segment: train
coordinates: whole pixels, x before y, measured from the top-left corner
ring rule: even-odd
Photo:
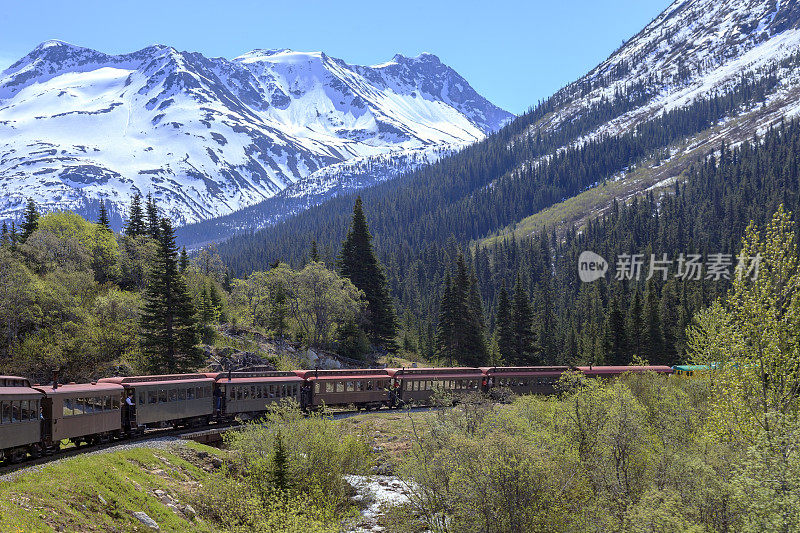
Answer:
[[[148,428],[179,427],[198,428],[221,422],[256,418],[265,412],[269,405],[290,398],[304,409],[348,406],[368,410],[430,403],[438,390],[455,395],[480,391],[488,393],[501,388],[517,394],[553,394],[563,373],[573,371],[592,377],[609,379],[628,373],[673,374],[676,367],[656,366],[569,366],[409,368],[274,371],[260,372],[225,372],[102,378],[85,384],[59,383],[56,376],[50,385],[33,384],[22,376],[0,376],[0,462],[13,463],[57,452],[65,441],[77,446],[100,444],[139,436]]]

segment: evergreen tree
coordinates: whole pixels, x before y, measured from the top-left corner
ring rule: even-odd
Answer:
[[[289,484],[290,480],[288,455],[285,448],[281,431],[278,429],[273,446],[272,469],[272,482],[275,488],[284,493],[290,488]]]
[[[200,310],[199,315],[199,330],[201,341],[206,344],[213,342],[216,333],[212,325],[217,322],[218,316],[218,312],[213,303],[208,286],[205,285],[201,294]]]
[[[496,338],[498,353],[503,363],[510,361],[515,361],[519,359],[516,350],[516,344],[512,319],[513,313],[508,293],[504,284],[500,290],[497,307],[496,330]]]
[[[32,198],[29,198],[26,207],[24,214],[23,222],[21,226],[22,233],[21,238],[22,241],[26,240],[38,227],[38,221],[40,216],[35,203]]]
[[[315,262],[319,262],[320,258],[318,252],[317,244],[316,240],[312,240],[310,255],[309,257],[310,261]]]
[[[11,240],[7,224],[4,220],[2,226],[2,233],[0,236],[0,245],[7,246],[11,244]]]
[[[271,330],[278,339],[283,339],[288,326],[287,322],[288,314],[288,308],[286,288],[281,284],[276,284],[271,297],[270,308],[267,327]]]
[[[126,235],[133,237],[144,235],[145,231],[144,217],[141,204],[141,195],[137,192],[133,197],[129,211],[127,224],[124,231]]]
[[[101,200],[100,205],[100,209],[97,223],[104,228],[109,231],[111,231],[110,223],[107,210],[105,206],[105,202]]]
[[[440,356],[452,364],[456,361],[462,364],[474,366],[487,363],[488,353],[484,336],[484,321],[480,299],[475,278],[469,275],[463,255],[459,255],[454,277],[447,276],[440,311],[439,330],[437,340]]]
[[[512,316],[513,338],[515,345],[513,355],[516,358],[508,363],[518,365],[535,365],[540,364],[535,344],[533,329],[534,313],[527,292],[524,287],[520,276],[518,274],[515,286],[512,307]]]
[[[147,224],[147,234],[153,238],[158,240],[160,237],[160,221],[156,204],[154,199],[151,193],[148,193],[146,206]]]
[[[611,301],[604,328],[604,333],[603,346],[605,354],[605,360],[607,364],[616,365],[623,365],[627,363],[626,354],[626,346],[627,342],[625,334],[625,322],[623,314],[620,308],[619,297],[615,295]]]
[[[643,314],[643,344],[641,357],[648,360],[652,364],[665,364],[671,362],[665,359],[665,354],[661,324],[660,309],[660,299],[655,284],[654,278],[651,278],[646,285]]]
[[[627,361],[631,360],[635,356],[642,357],[645,338],[644,331],[643,308],[641,294],[637,287],[634,292],[626,319],[626,327],[628,346]]]
[[[372,237],[369,232],[360,196],[355,203],[350,227],[342,246],[338,261],[338,267],[342,275],[350,280],[356,287],[364,292],[367,302],[366,332],[373,342],[394,349],[394,339],[397,329],[397,320],[385,273],[374,252],[372,245]]]
[[[450,366],[454,365],[457,347],[454,332],[456,325],[456,315],[457,311],[455,307],[453,282],[448,271],[445,277],[442,296],[439,308],[439,312],[436,336],[436,347],[437,355]]]
[[[16,224],[13,220],[11,224],[10,238],[11,248],[16,250],[16,246],[20,241],[20,237],[17,230]]]
[[[184,247],[183,245],[180,255],[179,263],[179,267],[181,274],[185,275],[187,271],[188,267],[188,256],[185,245]]]
[[[202,363],[202,355],[197,346],[198,339],[195,310],[184,279],[178,269],[178,255],[173,228],[168,219],[163,219],[161,223],[158,253],[149,275],[148,283],[144,295],[144,305],[141,317],[142,338],[141,343],[149,371],[156,373],[171,373],[192,370]]]

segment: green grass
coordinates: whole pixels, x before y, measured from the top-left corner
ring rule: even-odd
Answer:
[[[214,531],[212,525],[197,518],[190,520],[176,514],[153,494],[155,489],[162,489],[182,505],[188,503],[193,490],[211,476],[208,472],[185,458],[202,451],[211,454],[220,454],[219,450],[192,443],[182,451],[141,448],[72,458],[47,466],[38,471],[20,475],[8,482],[0,482],[0,532],[94,531],[151,531],[132,516],[134,511],[143,511],[159,524],[161,531]]]

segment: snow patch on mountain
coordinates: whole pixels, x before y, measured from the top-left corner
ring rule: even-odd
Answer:
[[[325,195],[335,187],[362,187],[394,175],[392,160],[407,161],[461,148],[502,127],[512,116],[477,94],[461,76],[428,53],[412,59],[399,55],[383,65],[371,67],[351,65],[320,52],[306,53],[287,50],[255,50],[231,60],[212,58],[158,44],[129,54],[112,55],[54,40],[43,43],[0,74],[0,218],[17,218],[28,196],[47,209],[69,209],[86,213],[105,202],[118,221],[134,193],[152,193],[165,212],[180,225],[210,219],[252,206],[298,183],[294,194]]]

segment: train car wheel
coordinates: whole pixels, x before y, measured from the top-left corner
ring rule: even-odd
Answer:
[[[42,456],[42,448],[40,444],[35,444],[30,446],[28,452],[32,458],[38,458]]]

